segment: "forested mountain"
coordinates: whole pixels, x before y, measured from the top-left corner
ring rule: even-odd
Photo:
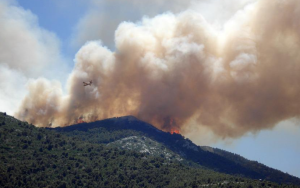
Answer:
[[[186,160],[191,161],[205,168],[224,173],[234,175],[255,179],[259,179],[271,181],[279,183],[290,183],[300,185],[300,179],[272,168],[266,166],[255,161],[248,160],[238,155],[227,152],[222,150],[209,147],[201,147],[194,144],[193,142],[179,134],[172,134],[158,130],[157,128],[132,116],[126,116],[124,117],[112,118],[90,123],[84,123],[66,127],[53,129],[57,131],[69,136],[74,136],[93,143],[109,143],[124,138],[132,136],[144,136],[161,144],[169,150]]]
[[[141,129],[152,130],[158,133],[168,134],[170,139],[175,138],[186,140],[180,135],[172,135],[159,131],[152,126],[131,117],[127,117],[116,119],[111,119],[93,123],[76,125],[64,128],[51,130],[43,128],[38,128],[26,122],[23,122],[0,112],[0,187],[267,187],[279,187],[280,185],[265,180],[261,181],[225,174],[192,164],[188,165],[182,162],[187,160],[180,159],[183,155],[175,152],[174,148],[168,146],[155,137],[150,135],[155,133],[150,131],[148,137]],[[145,152],[139,150],[135,151],[127,148],[122,149],[118,144],[122,144],[124,140],[120,140],[134,135],[137,142],[140,142],[139,138],[148,143],[150,147],[159,146],[166,154],[171,154],[169,158],[164,155],[162,156]],[[117,122],[122,122],[127,121],[127,126],[122,126]],[[296,187],[291,185],[281,185],[281,187]],[[133,129],[129,129],[131,126],[140,128]],[[137,148],[145,146],[137,144]],[[137,127],[136,123],[142,125]],[[128,127],[126,129],[117,127]],[[190,147],[185,144],[185,148]]]

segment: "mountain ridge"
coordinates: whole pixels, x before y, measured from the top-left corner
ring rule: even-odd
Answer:
[[[55,131],[44,128],[39,128],[29,123],[20,121],[0,112],[0,187],[46,187],[53,188],[57,187],[61,188],[70,187],[173,187],[266,187],[279,187],[278,184],[268,181],[260,181],[216,172],[206,169],[194,167],[190,167],[178,162],[133,151],[122,150],[115,147],[111,147],[106,144],[92,143],[88,140],[84,141],[81,137],[75,134],[73,136],[59,133]],[[110,133],[101,128],[98,133],[95,128],[90,132],[94,134],[109,135],[105,138],[98,138],[103,140],[102,141],[113,136],[121,136],[125,137],[129,134],[137,134],[137,132],[129,130],[120,132],[117,131]],[[79,132],[79,134],[88,135],[89,131],[85,132]],[[292,185],[284,185],[284,187],[296,187]],[[70,133],[76,133],[75,130]]]
[[[219,172],[233,175],[237,175],[254,179],[260,179],[267,180],[279,183],[291,183],[300,185],[300,179],[291,175],[287,174],[275,169],[266,166],[255,161],[251,161],[242,157],[244,159],[243,163],[240,156],[235,154],[231,155],[230,152],[223,151],[219,149],[208,147],[210,146],[198,146],[188,139],[179,134],[170,134],[170,133],[161,131],[150,124],[142,121],[132,116],[125,116],[121,117],[118,117],[106,119],[89,123],[84,123],[65,127],[52,129],[58,132],[87,131],[91,131],[101,127],[106,129],[111,132],[125,130],[133,130],[139,132],[139,134],[145,135],[154,140],[165,145],[170,150],[178,154],[185,159],[205,167]],[[108,143],[122,138],[117,138],[113,140],[106,142]],[[93,133],[90,133],[92,137]]]

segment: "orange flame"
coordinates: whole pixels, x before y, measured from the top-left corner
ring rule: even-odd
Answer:
[[[172,128],[170,132],[172,134],[180,134],[180,131]]]
[[[83,119],[82,117],[80,118],[75,122],[78,124],[82,123],[86,123]]]

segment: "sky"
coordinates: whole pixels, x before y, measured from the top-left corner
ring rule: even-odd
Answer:
[[[300,178],[300,146],[299,105],[299,89],[296,85],[299,79],[292,71],[298,70],[300,29],[298,16],[300,8],[291,10],[294,0],[285,4],[271,5],[269,0],[225,0],[221,2],[216,0],[175,0],[171,2],[164,0],[52,0],[0,0],[1,19],[0,46],[0,111],[5,111],[22,119],[33,122],[39,126],[64,125],[70,124],[70,119],[83,117],[92,120],[113,116],[133,114],[167,131],[171,126],[179,128],[183,134],[197,144],[220,148],[259,162]],[[81,84],[84,80],[88,81],[91,76],[95,82],[96,88],[78,89],[77,83]],[[293,12],[294,17],[274,16],[273,12],[278,12],[278,7],[283,7],[281,12]],[[221,78],[228,77],[226,69],[230,69],[229,81]],[[194,62],[203,62],[199,68]],[[292,63],[281,66],[282,61]],[[81,98],[85,101],[84,106],[80,103]],[[139,100],[130,96],[140,96]],[[256,96],[255,100],[248,96]],[[103,113],[102,109],[106,109],[107,113]],[[167,83],[168,87],[160,83]],[[189,62],[184,65],[180,62]]]

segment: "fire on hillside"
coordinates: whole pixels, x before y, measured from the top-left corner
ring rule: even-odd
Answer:
[[[180,131],[176,129],[174,129],[172,128],[170,132],[172,134],[180,134]]]
[[[83,119],[83,117],[80,117],[80,118],[76,120],[76,122],[77,124],[86,123]]]

